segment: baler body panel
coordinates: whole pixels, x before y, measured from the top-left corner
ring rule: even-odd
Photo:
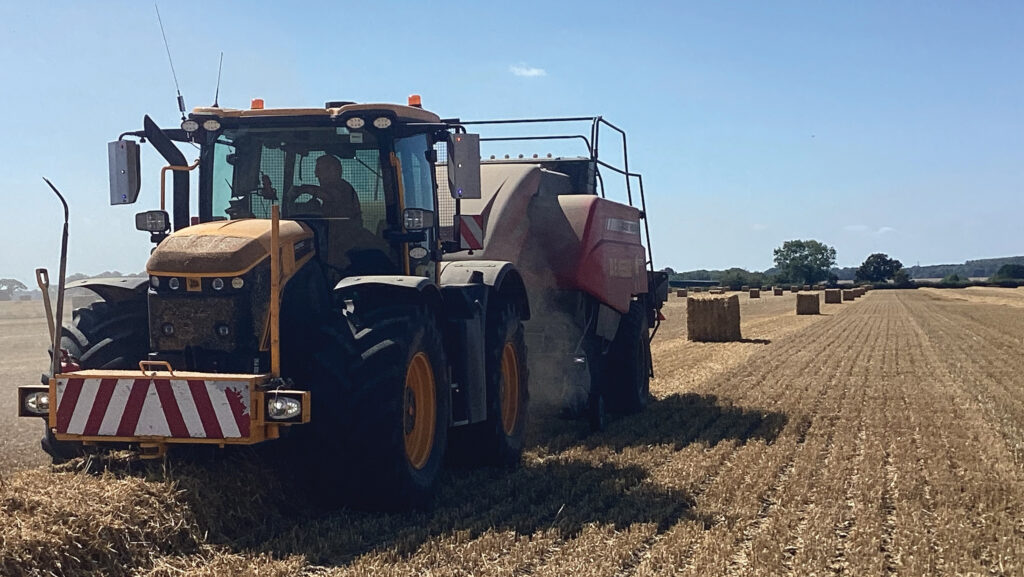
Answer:
[[[449,258],[460,260],[504,260],[514,263],[521,272],[528,287],[535,290],[557,289],[583,291],[621,313],[628,312],[631,297],[647,292],[646,251],[641,242],[640,210],[587,193],[574,193],[566,176],[531,164],[485,164],[482,171],[483,199],[462,201],[462,214],[480,215],[483,219],[483,248],[470,254],[460,253]]]

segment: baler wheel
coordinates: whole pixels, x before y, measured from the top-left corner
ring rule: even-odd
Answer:
[[[618,331],[609,351],[607,366],[608,370],[604,388],[608,402],[608,407],[611,411],[626,414],[633,414],[641,411],[647,406],[650,383],[650,346],[646,312],[643,306],[643,298],[632,302],[628,313],[622,317]]]

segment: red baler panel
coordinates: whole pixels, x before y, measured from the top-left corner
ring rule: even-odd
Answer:
[[[641,242],[639,209],[593,196],[559,196],[559,202],[579,241],[578,259],[575,265],[560,272],[560,284],[573,286],[590,294],[602,302],[622,313],[627,313],[632,295],[648,292],[647,282],[645,250]]]

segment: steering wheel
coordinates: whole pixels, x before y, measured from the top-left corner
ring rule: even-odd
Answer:
[[[302,185],[294,186],[287,191],[282,202],[282,215],[290,217],[301,215],[315,216],[313,217],[323,216],[323,199],[316,194],[319,190],[318,186],[308,185]]]

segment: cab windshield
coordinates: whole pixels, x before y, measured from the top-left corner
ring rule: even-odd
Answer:
[[[377,234],[386,228],[389,201],[382,176],[380,147],[373,134],[349,130],[343,127],[318,128],[230,128],[217,135],[212,148],[212,162],[206,163],[210,170],[211,204],[210,219],[270,218],[272,205],[279,205],[284,218],[347,220]]]

